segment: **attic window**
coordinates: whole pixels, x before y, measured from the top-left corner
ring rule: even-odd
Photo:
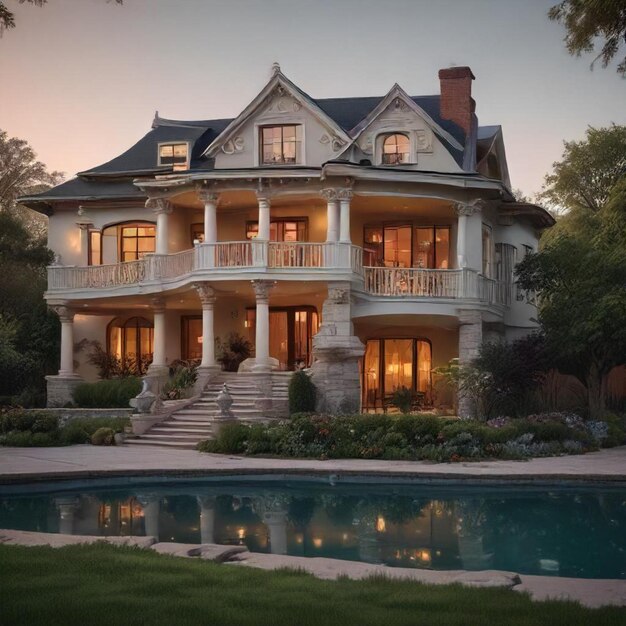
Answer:
[[[382,148],[382,164],[387,165],[397,165],[409,163],[410,151],[410,145],[409,138],[403,134],[395,133],[384,137]]]
[[[174,143],[170,144],[159,144],[159,159],[158,166],[170,166],[175,170],[184,170],[188,168],[188,143]]]
[[[301,161],[302,125],[281,125],[279,126],[267,126],[261,128],[261,164],[268,165],[299,164]]]

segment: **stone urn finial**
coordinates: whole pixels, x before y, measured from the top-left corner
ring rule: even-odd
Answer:
[[[143,414],[149,414],[157,399],[154,393],[150,389],[150,382],[147,377],[142,379],[142,388],[140,393],[136,397],[131,399],[129,403],[131,407],[136,408],[138,413]]]
[[[224,383],[222,389],[218,394],[216,400],[220,413],[220,418],[233,418],[234,416],[230,408],[233,403],[233,399],[229,391],[226,383]]]

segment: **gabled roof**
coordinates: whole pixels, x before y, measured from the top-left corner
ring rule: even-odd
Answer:
[[[305,107],[324,125],[335,132],[347,144],[350,138],[343,128],[336,123],[312,98],[293,83],[281,72],[278,64],[273,65],[273,75],[265,86],[240,114],[230,122],[219,136],[215,138],[204,152],[202,156],[215,156],[220,147],[233,137],[238,130],[261,108],[265,105],[268,97],[277,89],[281,89],[298,101],[302,102]]]

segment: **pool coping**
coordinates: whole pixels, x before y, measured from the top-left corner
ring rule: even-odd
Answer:
[[[104,447],[81,445],[61,448],[0,448],[0,485],[112,478],[175,478],[248,477],[276,479],[282,477],[310,478],[332,482],[416,482],[433,484],[526,485],[626,485],[626,446],[577,456],[547,457],[525,461],[483,461],[446,464],[442,463],[350,459],[328,460],[263,458],[210,454],[187,450],[161,448],[145,446],[140,450],[132,446]]]

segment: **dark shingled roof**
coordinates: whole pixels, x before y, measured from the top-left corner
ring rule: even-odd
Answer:
[[[161,118],[156,114],[151,130],[128,150],[108,162],[79,173],[77,177],[41,194],[24,199],[25,204],[32,205],[42,202],[64,199],[115,198],[144,197],[142,193],[132,184],[132,178],[142,174],[169,173],[171,168],[157,166],[157,149],[159,142],[188,141],[192,147],[190,169],[212,169],[213,161],[201,156],[214,139],[228,126],[232,119],[193,121],[172,120]],[[332,98],[316,100],[307,96],[344,130],[349,131],[357,126],[385,97]],[[465,134],[459,126],[452,122],[441,118],[439,112],[439,95],[426,96],[411,96],[412,100],[420,107],[438,124],[458,141],[461,145],[465,145]],[[459,165],[463,162],[463,152],[446,146]],[[119,177],[126,177],[125,181],[120,182]],[[479,132],[484,128],[498,128],[494,127],[480,127]]]

